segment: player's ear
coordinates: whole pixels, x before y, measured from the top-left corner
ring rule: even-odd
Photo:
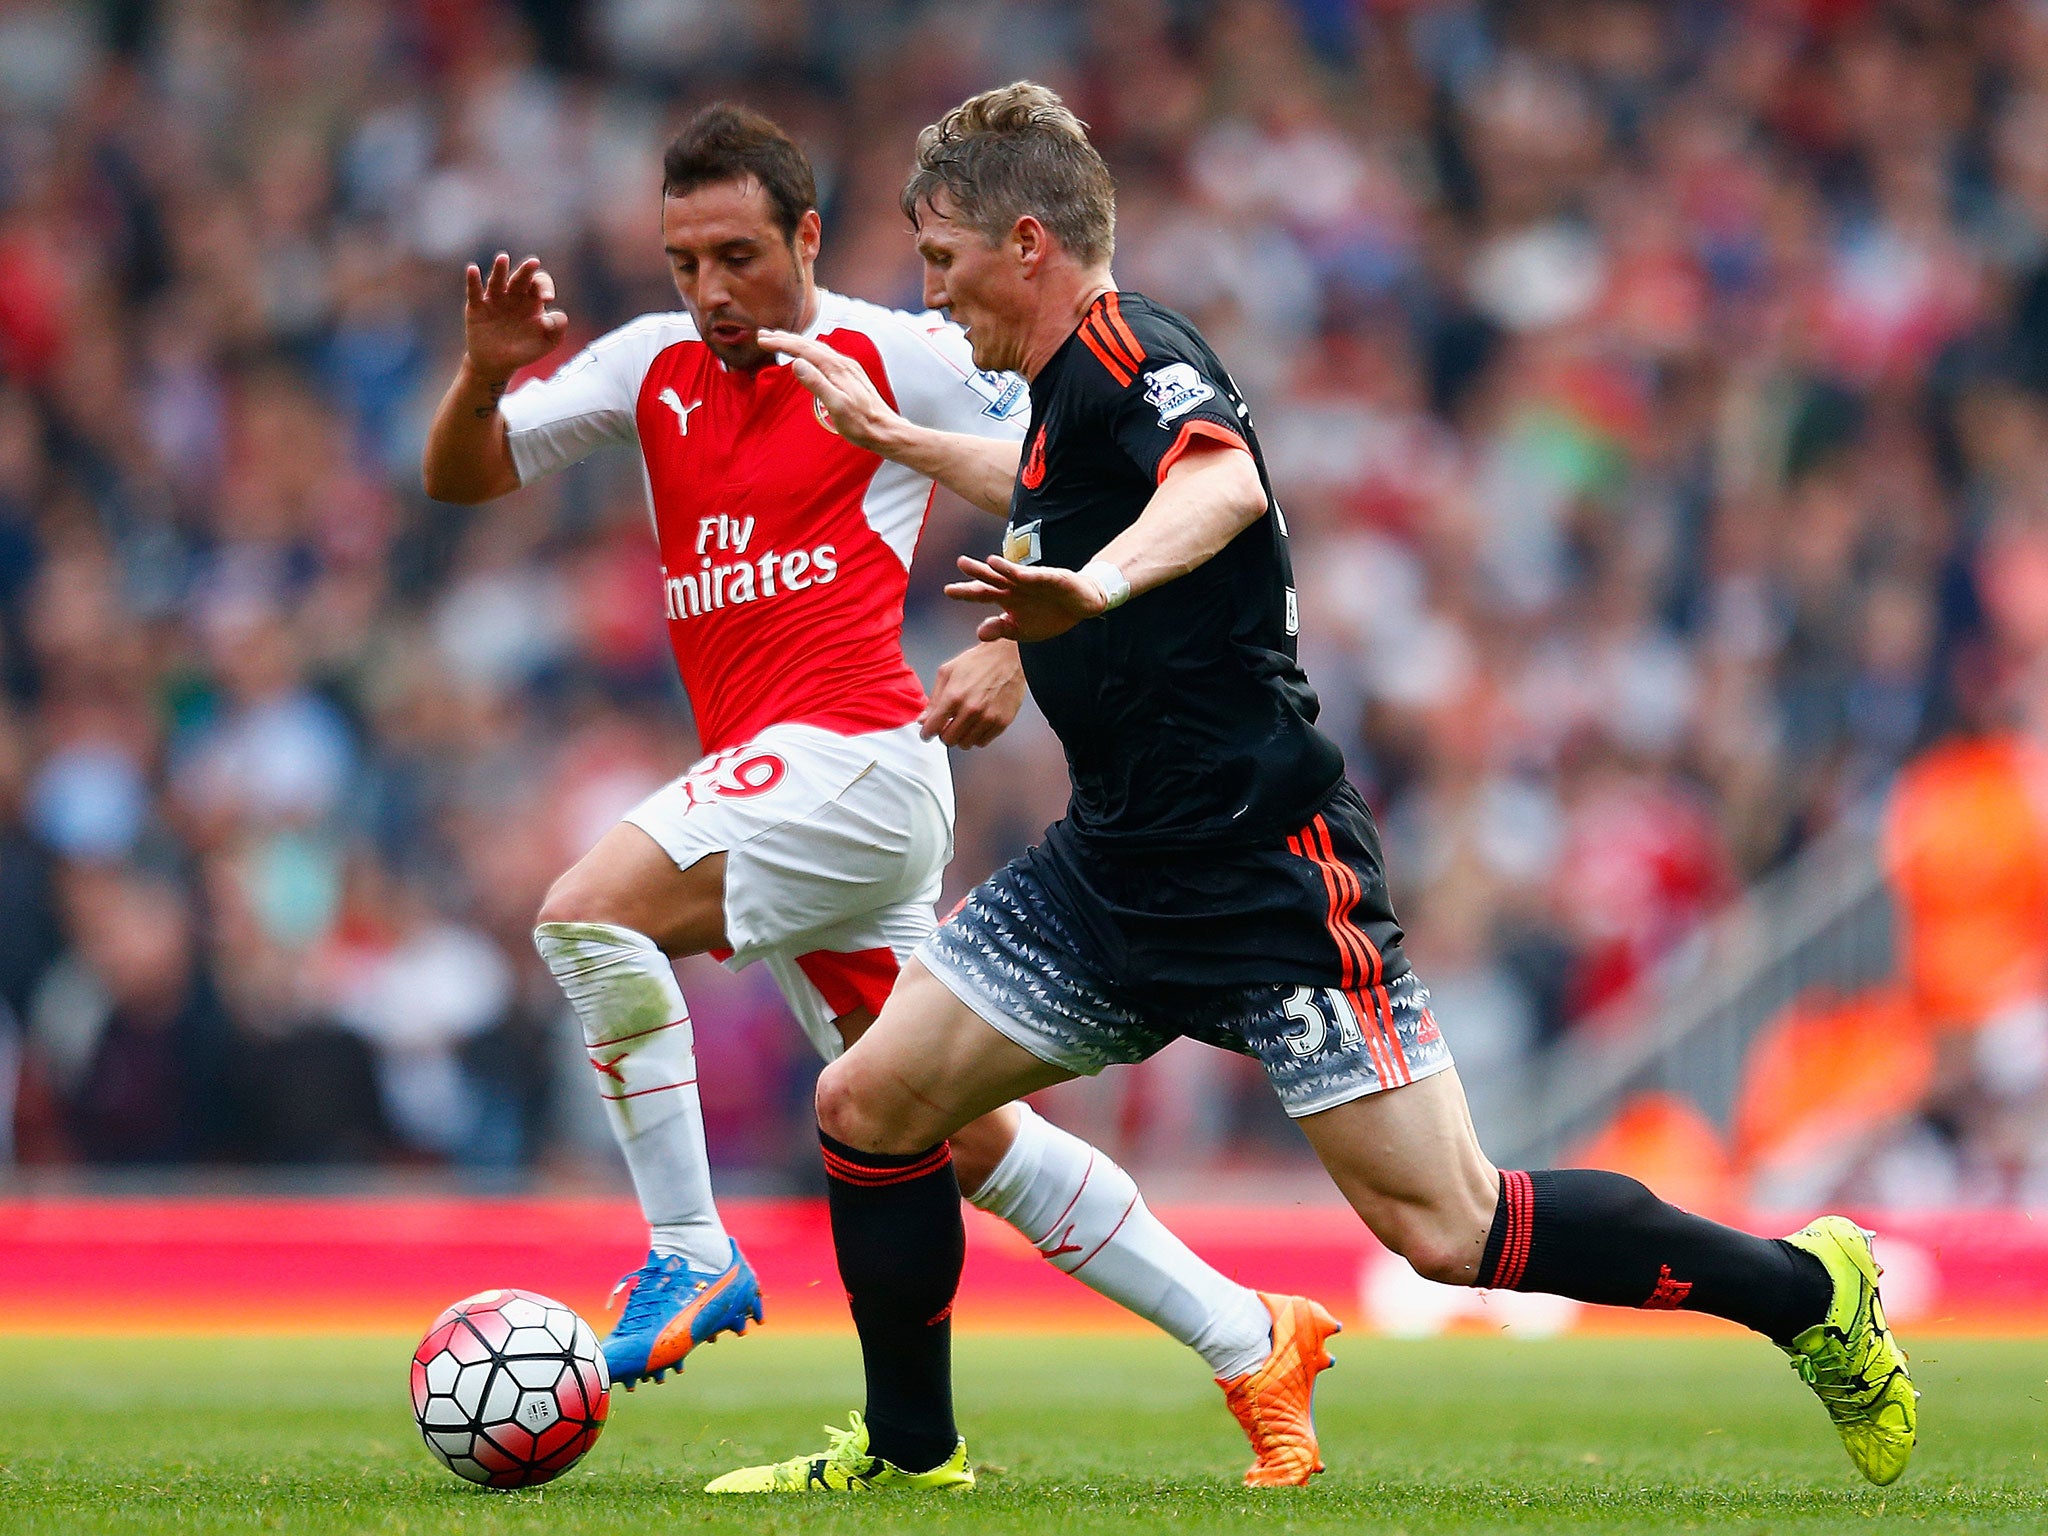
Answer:
[[[1027,214],[1019,217],[1010,233],[1008,245],[1028,277],[1034,275],[1051,251],[1049,233],[1036,217]]]
[[[808,264],[816,261],[821,247],[822,221],[817,209],[808,209],[801,216],[794,232],[793,244],[801,260]]]

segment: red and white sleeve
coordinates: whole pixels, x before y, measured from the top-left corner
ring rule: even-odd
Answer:
[[[593,341],[547,379],[530,381],[505,397],[499,406],[507,422],[510,449],[522,486],[578,460],[603,446],[636,441],[635,413],[640,385],[652,358],[659,352],[667,316],[646,316]]]

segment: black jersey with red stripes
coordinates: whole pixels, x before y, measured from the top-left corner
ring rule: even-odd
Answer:
[[[1052,640],[1023,646],[1023,664],[1032,695],[1066,748],[1074,790],[1065,830],[1086,845],[1121,851],[1199,851],[1267,846],[1300,829],[1342,776],[1342,752],[1313,725],[1320,707],[1296,657],[1296,608],[1284,518],[1273,492],[1248,410],[1221,362],[1189,321],[1133,292],[1103,294],[1031,384],[1032,419],[1012,499],[1004,552],[1017,561],[1078,569],[1138,518],[1173,464],[1201,439],[1249,450],[1266,485],[1270,509],[1204,565]]]

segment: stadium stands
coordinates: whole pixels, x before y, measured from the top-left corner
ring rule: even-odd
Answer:
[[[0,1154],[34,1165],[446,1167],[499,1183],[606,1173],[609,1154],[572,1036],[526,934],[547,879],[693,750],[665,655],[636,467],[623,458],[478,512],[427,503],[415,469],[425,419],[454,354],[462,262],[502,247],[547,257],[579,341],[670,299],[654,233],[658,147],[687,107],[737,94],[798,128],[823,171],[830,283],[880,300],[914,301],[918,274],[895,202],[915,128],[969,87],[1029,73],[1057,85],[1093,125],[1120,179],[1119,279],[1197,316],[1248,390],[1301,553],[1305,656],[1387,832],[1396,896],[1489,1139],[1514,1141],[1545,1057],[1624,1004],[1733,894],[1794,863],[1919,753],[1886,833],[1908,934],[1897,976],[1942,1030],[1883,1188],[1934,1203],[2048,1195],[2048,1037],[2036,991],[2048,884],[2032,755],[2048,727],[2048,11],[2022,4],[1284,3],[1280,0],[1078,0],[1046,6],[827,3],[687,8],[689,27],[629,0],[460,5],[340,0],[248,7],[25,2],[0,13]],[[762,978],[692,972],[714,1156],[770,1191],[813,1179],[805,1047]],[[1068,1092],[1058,1111],[1130,1159],[1201,1169],[1301,1155],[1252,1072],[1175,1049],[1153,1067]],[[1032,721],[962,762],[957,892],[1059,809],[1056,746]],[[942,504],[912,588],[911,644],[927,670],[966,630],[937,594],[950,554],[989,542],[979,514]],[[1805,1131],[1758,1107],[1743,1156]],[[1889,1042],[1893,1003],[1828,1027]]]

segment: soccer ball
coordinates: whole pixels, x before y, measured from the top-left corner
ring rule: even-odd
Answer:
[[[498,1490],[547,1484],[573,1466],[596,1442],[607,1415],[610,1382],[605,1361],[592,1329],[567,1307],[530,1291],[489,1290],[453,1304],[437,1318],[413,1356],[409,1381],[415,1417],[427,1447],[441,1463],[463,1478]]]

